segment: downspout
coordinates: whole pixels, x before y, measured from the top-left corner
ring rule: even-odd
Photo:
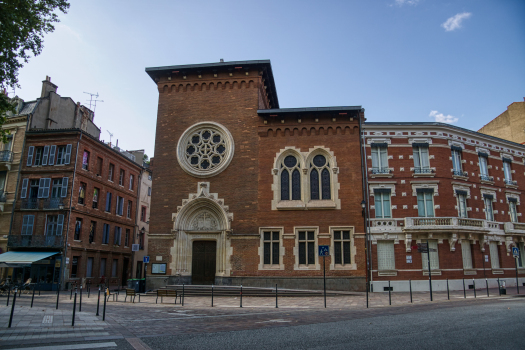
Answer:
[[[366,287],[368,292],[369,290],[371,277],[370,274],[370,252],[369,241],[368,218],[369,197],[367,196],[368,190],[367,171],[366,164],[366,151],[364,141],[363,139],[364,135],[362,124],[361,116],[359,113],[359,137],[360,149],[361,161],[363,198],[366,202],[365,207],[363,210],[363,215],[365,234],[366,275]],[[364,108],[360,111],[363,112]]]
[[[66,278],[65,273],[66,272],[65,265],[68,243],[70,222],[72,209],[72,202],[74,190],[74,185],[75,181],[78,156],[79,144],[82,138],[82,130],[80,130],[80,136],[77,142],[74,170],[73,177],[71,185],[71,191],[69,208],[68,223],[67,221],[66,236],[64,254],[64,258],[62,264],[63,267],[64,265],[63,272],[64,275],[62,281],[65,281]]]
[[[142,166],[141,169],[138,181],[137,194],[136,210],[134,230],[132,241],[132,246],[135,242],[135,238],[138,231],[138,209],[140,202],[140,197],[141,193],[140,193],[142,181],[142,177],[144,170]],[[131,274],[132,278],[135,271],[136,271],[135,262],[134,258],[135,252],[132,251],[132,269]]]
[[[14,219],[14,213],[18,191],[19,182],[21,175],[21,169],[23,165],[23,156],[25,153],[26,136],[24,132],[24,138],[22,150],[20,157],[20,161],[19,166],[17,180],[15,191],[15,196],[13,200],[13,202],[11,216],[9,232],[9,235],[11,235],[13,221]],[[32,114],[31,114],[27,116],[26,126],[26,130],[25,131],[27,132],[29,128],[28,128]],[[14,141],[13,144],[14,146]]]

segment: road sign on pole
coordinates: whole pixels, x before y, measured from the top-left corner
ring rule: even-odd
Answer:
[[[329,246],[327,245],[319,245],[318,248],[318,255],[321,256],[329,256]]]
[[[517,247],[512,247],[512,253],[514,258],[518,258],[519,256],[519,248]]]
[[[150,262],[150,257],[148,256],[144,256],[143,258],[143,262],[146,264]]]
[[[326,256],[328,256],[330,255],[329,250],[329,246],[327,245],[319,245],[318,248],[318,255],[323,257],[323,270],[324,298],[324,305],[326,309],[326,277],[325,260]]]

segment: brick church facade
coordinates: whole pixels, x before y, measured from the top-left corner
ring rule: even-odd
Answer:
[[[320,108],[280,109],[270,61],[244,61],[194,65],[147,68],[147,72],[158,87],[159,99],[155,148],[154,171],[149,240],[148,289],[170,283],[212,284],[291,287],[296,288],[323,288],[323,259],[318,256],[318,245],[330,245],[330,255],[326,260],[327,286],[332,289],[364,290],[366,283],[365,233],[362,205],[364,194],[362,157],[359,137],[365,111],[359,106]]]

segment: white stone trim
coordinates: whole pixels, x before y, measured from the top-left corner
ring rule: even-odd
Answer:
[[[410,145],[414,143],[426,143],[430,145],[432,144],[432,138],[430,137],[426,138],[408,138],[408,142]]]
[[[284,235],[284,227],[259,227],[260,240],[260,244],[258,250],[259,257],[260,259],[258,267],[259,270],[284,270],[285,266],[284,264],[285,248],[283,243]],[[271,265],[264,264],[264,238],[263,231],[273,231],[271,232],[279,231],[279,264],[277,265],[269,264]]]
[[[373,143],[385,143],[389,145],[391,144],[391,139],[389,138],[368,138],[367,141],[367,145],[369,145],[369,146]]]
[[[330,270],[357,270],[357,263],[356,261],[357,249],[355,245],[355,241],[354,237],[355,231],[355,226],[329,226],[330,238],[330,253],[331,257]],[[334,231],[344,231],[350,231],[350,246],[351,264],[345,265],[335,264],[334,235]]]
[[[320,260],[317,253],[318,247],[319,226],[294,226],[295,241],[295,245],[293,249],[293,254],[295,258],[294,265],[294,270],[320,270]],[[306,266],[302,265],[299,265],[299,231],[309,231],[307,230],[314,231],[315,246],[314,251],[314,264]]]
[[[432,188],[434,191],[434,196],[438,196],[439,195],[438,190],[438,184],[436,183],[412,183],[412,196],[418,197],[417,196],[417,189],[420,188]]]

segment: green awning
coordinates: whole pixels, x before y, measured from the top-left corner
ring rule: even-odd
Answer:
[[[34,262],[47,258],[59,253],[57,252],[34,252],[12,251],[0,254],[0,267],[22,267],[31,265]]]

